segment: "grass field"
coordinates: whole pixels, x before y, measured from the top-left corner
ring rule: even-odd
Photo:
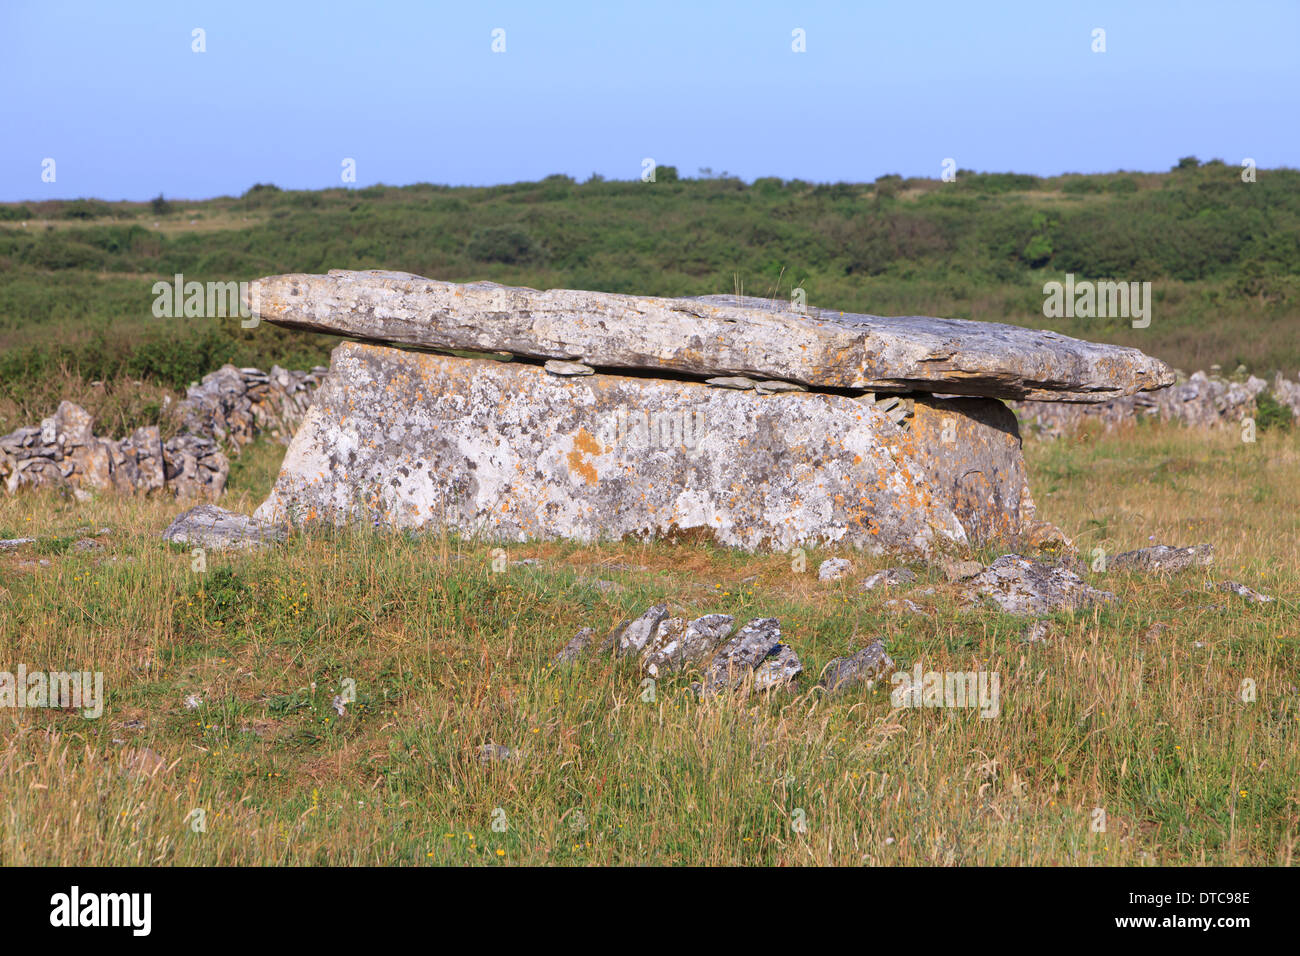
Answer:
[[[679,545],[514,545],[506,572],[493,573],[489,545],[456,539],[359,533],[299,537],[259,555],[209,556],[205,573],[156,537],[180,508],[174,501],[103,497],[84,504],[47,496],[0,497],[0,537],[36,536],[38,544],[0,553],[0,656],[13,667],[103,670],[109,703],[99,721],[60,711],[0,711],[0,862],[7,864],[1123,864],[1292,864],[1300,831],[1300,435],[1271,431],[1245,446],[1233,430],[1212,434],[1158,425],[1025,447],[1040,513],[1073,535],[1084,557],[1159,543],[1216,545],[1216,567],[1165,578],[1115,572],[1090,576],[1121,599],[1102,611],[1054,617],[1049,641],[1026,644],[1023,621],[990,611],[958,612],[955,586],[918,567],[925,616],[889,614],[882,595],[792,572],[790,559]],[[796,695],[696,703],[684,677],[661,680],[648,703],[635,668],[592,657],[569,670],[551,669],[551,657],[583,625],[603,629],[661,599],[685,615],[777,616],[807,670]],[[887,686],[829,699],[810,689],[824,663],[879,636],[901,668],[996,671],[1001,677],[1001,713],[988,720],[969,710],[891,708]],[[247,512],[265,496],[284,449],[257,444],[236,462],[224,506]],[[1278,598],[1260,606],[1204,586],[1231,577]],[[74,548],[83,526],[112,528],[95,553]],[[358,698],[341,717],[330,704],[349,678]],[[483,745],[507,746],[513,756],[485,764]],[[858,558],[858,575],[887,562]]]

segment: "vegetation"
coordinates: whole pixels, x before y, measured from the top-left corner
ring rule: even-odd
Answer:
[[[548,177],[543,181],[482,188],[455,188],[425,184],[300,192],[258,183],[242,196],[190,202],[160,196],[147,204],[84,200],[0,205],[0,429],[15,427],[13,403],[34,379],[64,370],[87,381],[130,378],[177,390],[223,363],[306,366],[325,362],[331,340],[219,319],[155,319],[151,285],[181,272],[188,281],[248,280],[274,273],[383,268],[447,279],[669,295],[733,291],[784,296],[800,285],[813,305],[887,314],[930,314],[1017,323],[1142,348],[1186,370],[1243,364],[1260,374],[1300,367],[1296,319],[1300,298],[1300,171],[1259,170],[1256,182],[1243,182],[1239,168],[1186,157],[1170,173],[1035,176],[961,171],[954,183],[886,175],[873,184],[819,184],[762,177],[751,185],[725,175],[691,179],[661,165],[653,183]],[[1152,281],[1155,300],[1150,328],[1134,329],[1122,319],[1045,319],[1042,284],[1069,272],[1081,278]]]
[[[1074,534],[1082,552],[1210,540],[1218,549],[1216,567],[1164,578],[1114,572],[1092,576],[1121,599],[1105,610],[1055,618],[1050,641],[1025,644],[1023,622],[988,610],[958,613],[956,590],[928,569],[918,569],[929,615],[889,614],[884,595],[793,573],[788,556],[752,556],[695,545],[512,546],[509,559],[539,558],[493,574],[491,549],[475,541],[367,533],[299,537],[262,555],[209,556],[206,572],[156,540],[176,503],[108,496],[81,503],[40,495],[0,498],[0,537],[37,537],[43,546],[0,552],[0,640],[6,659],[35,667],[104,670],[108,704],[99,721],[56,710],[0,710],[0,864],[20,864],[890,864],[1293,864],[1300,830],[1300,691],[1300,621],[1294,597],[1300,589],[1300,434],[1273,430],[1247,446],[1230,430],[1210,434],[1157,424],[1109,435],[1092,433],[1026,448],[1042,513]],[[777,616],[808,670],[797,696],[696,703],[685,676],[662,679],[649,702],[638,673],[596,657],[565,671],[550,668],[551,657],[582,625],[602,629],[660,599],[687,615]],[[810,689],[821,666],[881,636],[902,668],[998,672],[1001,713],[893,708],[886,688],[826,700]],[[245,512],[265,496],[282,449],[257,444],[238,458],[225,505]],[[1258,606],[1203,586],[1230,576],[1279,597]],[[112,528],[100,553],[72,547],[82,525]],[[351,678],[357,698],[341,716],[331,703]],[[485,764],[484,745],[507,747],[519,756]],[[1093,832],[1098,807],[1106,812],[1105,832]],[[854,555],[861,573],[882,563]],[[1242,699],[1247,678],[1258,698]]]

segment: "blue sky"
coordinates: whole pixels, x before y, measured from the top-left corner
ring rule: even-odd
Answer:
[[[244,2],[0,0],[0,201],[91,196],[107,199],[197,198],[240,193],[257,181],[294,189],[337,186],[345,157],[356,160],[356,185],[413,183],[488,184],[536,179],[552,173],[633,180],[646,156],[693,176],[702,166],[744,177],[773,176],[820,181],[869,181],[885,173],[937,176],[949,156],[963,169],[1038,173],[1168,169],[1181,156],[1256,161],[1261,168],[1300,165],[1300,4],[1299,0],[951,2],[937,0],[844,3],[574,2]],[[794,29],[806,31],[806,53],[791,51]],[[1106,53],[1091,51],[1095,28],[1105,29]],[[195,27],[206,33],[206,53],[191,51]],[[495,28],[505,29],[505,53],[491,52]],[[41,181],[45,158],[55,159],[55,182]]]

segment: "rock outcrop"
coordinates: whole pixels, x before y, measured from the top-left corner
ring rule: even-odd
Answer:
[[[628,369],[708,378],[733,376],[782,380],[822,389],[913,391],[1053,401],[1101,401],[1173,384],[1173,373],[1165,364],[1137,350],[1087,342],[1053,333],[994,323],[923,317],[880,317],[813,308],[797,309],[783,301],[721,295],[676,299],[571,290],[537,290],[486,283],[454,284],[398,272],[333,270],[327,275],[280,275],[253,281],[248,290],[248,306],[263,320],[279,325],[416,348],[491,351],[576,362],[601,370]]]
[[[161,535],[164,541],[219,551],[233,550],[238,551],[270,545],[284,537],[282,529],[265,525],[250,517],[209,504],[204,504],[193,508],[178,516]]]

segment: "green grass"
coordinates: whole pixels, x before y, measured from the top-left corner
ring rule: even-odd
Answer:
[[[960,594],[927,567],[909,593],[929,614],[890,614],[881,595],[791,572],[790,558],[686,545],[513,545],[508,557],[541,560],[493,574],[489,545],[434,535],[341,532],[299,536],[260,555],[210,556],[202,574],[184,549],[164,547],[155,536],[179,508],[174,502],[103,497],[84,504],[41,495],[0,499],[0,529],[56,542],[75,540],[82,525],[113,527],[98,553],[43,546],[0,555],[0,645],[8,662],[104,670],[109,704],[98,722],[54,710],[0,712],[0,862],[8,864],[590,864],[1192,864],[1291,864],[1300,827],[1295,781],[1300,774],[1300,631],[1295,610],[1300,559],[1300,436],[1270,431],[1254,446],[1162,425],[1028,446],[1040,511],[1075,536],[1082,552],[1210,541],[1219,549],[1216,568],[1161,579],[1114,573],[1092,576],[1121,600],[1103,611],[1055,617],[1049,642],[1024,644],[1024,622],[992,611],[959,612]],[[776,616],[807,670],[794,696],[696,702],[687,675],[660,680],[649,703],[637,668],[593,657],[566,671],[552,668],[550,659],[581,625],[603,629],[661,599],[682,615]],[[882,636],[900,667],[999,672],[1002,713],[892,708],[886,688],[826,700],[810,688],[824,663]],[[266,492],[280,446],[254,445],[238,460],[226,506],[249,511]],[[1230,576],[1279,598],[1256,606],[1203,586]],[[147,748],[164,761],[153,777],[123,775],[122,760]],[[349,678],[358,699],[341,717],[330,705]],[[482,745],[508,746],[519,757],[484,765]],[[886,562],[857,557],[857,578]],[[1259,688],[1253,704],[1240,699],[1245,677]],[[1108,814],[1104,834],[1090,827],[1096,807]],[[194,832],[193,810],[205,810],[207,831]]]

